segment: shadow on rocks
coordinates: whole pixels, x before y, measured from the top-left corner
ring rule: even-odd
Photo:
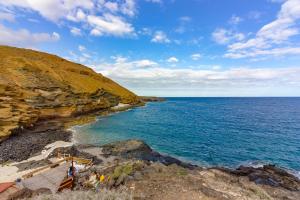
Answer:
[[[150,146],[147,145],[144,141],[138,140],[127,140],[125,141],[115,142],[101,146],[102,148],[103,153],[107,155],[108,156],[112,155],[115,156],[119,156],[125,159],[136,159],[146,161],[159,162],[165,165],[169,165],[176,164],[182,167],[190,169],[194,169],[198,167],[198,166],[183,162],[177,159],[170,156],[166,156],[152,150]]]
[[[229,169],[225,168],[216,168],[218,169],[237,176],[246,176],[250,179],[248,180],[255,182],[256,184],[260,184],[267,185],[275,187],[281,187],[287,189],[291,191],[300,191],[300,181],[298,178],[284,170],[279,168],[274,165],[265,165],[262,167],[257,168],[251,167],[241,166],[234,170]]]

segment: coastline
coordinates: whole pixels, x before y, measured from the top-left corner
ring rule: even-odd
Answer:
[[[141,141],[121,141],[110,144],[98,146],[92,145],[83,145],[75,141],[74,134],[75,134],[71,127],[85,125],[95,122],[99,116],[106,116],[123,112],[138,106],[135,105],[131,106],[126,106],[125,110],[123,105],[117,109],[110,109],[100,112],[92,113],[74,118],[53,119],[42,122],[30,130],[28,130],[28,135],[32,134],[36,136],[39,131],[46,131],[45,138],[43,138],[48,144],[41,148],[41,144],[32,153],[27,159],[19,160],[16,156],[16,161],[7,163],[4,162],[0,168],[1,177],[0,182],[9,181],[13,181],[21,176],[55,161],[54,156],[58,148],[65,153],[72,153],[76,152],[76,156],[81,155],[92,157],[95,159],[95,167],[105,165],[106,160],[112,160],[119,156],[118,160],[128,162],[137,162],[131,160],[141,160],[153,170],[159,165],[165,173],[173,173],[174,165],[179,166],[174,169],[179,170],[179,174],[187,174],[194,181],[204,178],[207,183],[211,187],[217,184],[221,185],[229,179],[235,180],[238,179],[238,184],[231,182],[229,186],[235,188],[240,186],[240,181],[244,183],[243,187],[250,188],[254,187],[252,184],[256,185],[254,190],[260,190],[261,186],[265,191],[277,191],[286,190],[285,192],[292,195],[294,200],[294,197],[300,189],[300,180],[288,171],[278,167],[271,165],[258,166],[254,167],[248,166],[241,166],[235,169],[219,166],[214,166],[204,167],[200,165],[194,165],[187,161],[163,154],[151,149],[151,147]],[[215,195],[220,198],[219,190],[214,190],[204,195]],[[60,132],[59,137],[54,137],[52,141],[47,137],[51,137],[51,130],[53,134]],[[166,184],[161,180],[156,180],[155,183]],[[145,177],[146,185],[152,182]],[[231,194],[232,189],[227,188],[225,191]],[[165,177],[170,185],[175,180],[169,180]],[[150,172],[149,176],[154,176],[156,172]],[[184,183],[189,185],[194,187],[194,183]],[[220,179],[217,177],[221,175],[226,177]],[[103,156],[97,157],[99,151]],[[129,187],[132,187],[125,182],[123,184]],[[115,151],[115,149],[121,149],[122,152]],[[138,143],[138,145],[131,146],[132,144]],[[61,137],[63,134],[69,137]],[[183,183],[175,183],[181,186]],[[98,160],[103,160],[100,164]],[[118,161],[116,166],[120,165]],[[81,190],[79,187],[75,190]],[[145,190],[143,185],[142,191]],[[95,153],[90,155],[88,153]],[[23,155],[20,159],[25,157]]]
[[[192,160],[187,159],[183,157],[177,156],[177,155],[165,152],[161,152],[160,149],[154,148],[154,150],[166,156],[168,156],[173,157],[182,161],[186,163],[190,163],[197,166],[208,169],[211,168],[224,168],[228,169],[233,170],[241,166],[256,168],[261,168],[264,166],[269,165],[273,165],[283,170],[296,177],[300,180],[300,171],[287,167],[283,165],[275,164],[275,163],[270,161],[270,162],[263,160],[248,160],[238,163],[235,165],[225,165],[219,164],[215,165],[207,163],[202,161]],[[101,117],[105,117],[114,114],[118,114],[118,112],[126,111],[131,109],[135,107],[131,107],[126,110],[122,110],[108,113],[105,115],[98,116]],[[160,100],[156,100],[154,101],[150,101],[156,103],[162,101]],[[85,126],[91,124],[89,123],[82,125]],[[80,132],[75,132],[75,134],[80,134]],[[106,143],[101,143],[102,146]],[[147,107],[147,104],[143,105]],[[134,139],[132,138],[126,138],[129,139]],[[77,131],[81,131],[79,130],[74,130]]]
[[[146,106],[148,102],[155,102],[155,104],[166,100],[163,98],[149,97],[142,97],[143,102],[135,105],[125,104],[120,103],[120,104],[105,110],[87,113],[76,117],[69,117],[53,119],[45,120],[38,122],[35,126],[28,130],[26,129],[21,133],[16,134],[11,137],[14,138],[20,136],[20,139],[16,139],[19,141],[23,141],[22,137],[24,134],[36,134],[33,136],[37,136],[37,133],[44,131],[44,132],[48,132],[47,136],[51,136],[51,132],[54,133],[62,132],[58,138],[51,139],[45,138],[44,143],[37,144],[36,142],[34,146],[38,145],[37,151],[33,151],[30,155],[25,156],[26,159],[24,159],[24,155],[21,160],[14,156],[17,159],[12,162],[22,162],[32,158],[38,155],[49,145],[54,144],[57,142],[65,142],[74,145],[81,145],[81,143],[76,140],[75,134],[81,134],[77,132],[76,127],[90,125],[88,124],[95,123],[98,119],[98,117],[104,117],[122,112],[128,111],[137,107]],[[247,163],[241,163],[235,167],[224,166],[220,165],[211,165],[198,162],[191,161],[174,155],[170,155],[164,152],[162,155],[176,158],[186,163],[190,163],[197,166],[208,169],[211,168],[225,168],[231,170],[233,170],[241,166],[256,168],[264,167],[262,166],[267,165],[273,165],[272,163],[264,162],[257,166],[256,164],[251,164],[252,160]],[[279,166],[278,167],[284,170],[290,174],[296,177],[300,180],[300,171],[297,171]],[[3,149],[2,144],[5,143],[5,139],[4,141],[0,143],[0,150]],[[0,160],[0,164],[5,164],[8,160],[4,161]],[[24,150],[28,149],[28,147],[23,147]],[[39,138],[39,142],[44,140],[40,139]],[[2,159],[3,152],[0,156]],[[10,137],[7,141],[11,141]],[[58,149],[61,146],[57,146]]]
[[[64,117],[41,120],[34,124],[34,126],[27,128],[25,128],[21,131],[17,132],[5,140],[0,142],[0,164],[8,162],[12,162],[25,160],[29,158],[38,154],[48,145],[57,141],[71,142],[74,143],[73,133],[70,128],[74,126],[83,125],[91,123],[96,121],[98,116],[106,116],[110,114],[128,110],[137,107],[145,105],[144,103],[132,105],[128,104],[124,106],[111,107],[111,108],[93,112],[85,113],[82,115],[70,117]]]
[[[79,144],[74,137],[75,131],[73,128],[77,126],[86,125],[97,121],[97,117],[106,116],[120,112],[123,112],[139,106],[143,106],[144,104],[131,105],[129,104],[121,104],[102,111],[92,112],[87,115],[79,116],[75,118],[70,117],[64,118],[51,119],[37,122],[31,129],[25,129],[21,132],[15,134],[0,143],[0,182],[12,182],[24,175],[43,166],[33,166],[31,169],[29,163],[29,169],[20,171],[17,166],[26,163],[36,162],[37,163],[42,162],[54,151],[59,148],[64,148],[73,146]],[[28,151],[31,153],[24,154],[20,153]],[[37,140],[32,142],[33,136]],[[55,138],[51,138],[54,134]]]

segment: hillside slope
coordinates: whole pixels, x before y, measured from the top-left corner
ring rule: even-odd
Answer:
[[[13,131],[21,128],[24,126],[32,126],[38,119],[50,117],[65,117],[108,108],[116,105],[120,103],[135,104],[139,102],[139,98],[133,93],[111,80],[85,66],[71,62],[57,56],[41,52],[31,50],[5,46],[0,46],[0,140],[10,135]]]

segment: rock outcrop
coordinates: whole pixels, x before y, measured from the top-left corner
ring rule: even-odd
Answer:
[[[241,166],[234,170],[229,169],[225,168],[218,168],[221,170],[234,175],[239,176],[245,176],[249,178],[249,180],[254,182],[257,184],[267,185],[275,187],[280,187],[293,191],[300,191],[300,180],[296,177],[284,170],[275,166],[276,165],[264,165],[264,166],[256,168],[253,167]]]
[[[132,195],[132,199],[150,199],[159,200],[164,199],[168,200],[175,199],[192,199],[227,200],[255,199],[282,200],[298,200],[300,193],[299,187],[300,185],[299,179],[277,167],[269,165],[260,168],[244,167],[240,167],[236,169],[218,168],[203,168],[188,164],[171,157],[162,155],[152,150],[150,146],[139,140],[128,140],[111,143],[102,146],[86,145],[75,145],[71,147],[64,148],[60,148],[59,152],[78,156],[93,159],[95,165],[84,172],[78,174],[75,183],[73,191],[99,191],[104,188],[108,189],[117,190],[122,188]],[[104,182],[101,183],[93,180],[99,180],[100,175],[104,175]],[[23,165],[32,165],[32,163],[24,163]],[[56,152],[49,156],[54,156]]]
[[[108,155],[119,156],[125,159],[135,159],[154,162],[159,162],[165,165],[169,165],[176,164],[183,167],[187,168],[192,169],[196,168],[198,166],[187,163],[181,161],[173,157],[165,155],[163,155],[151,149],[151,147],[149,146],[144,142],[140,140],[124,140],[126,141],[121,141],[108,144],[102,146],[102,150],[105,155]]]
[[[145,102],[161,102],[166,101],[166,99],[162,97],[147,96],[140,96],[140,99]]]
[[[15,132],[19,131],[25,127],[31,126],[39,120],[47,118],[76,116],[82,114],[109,108],[120,103],[129,104],[137,104],[141,100],[135,94],[106,77],[93,71],[93,70],[80,64],[73,63],[57,56],[49,54],[31,50],[4,46],[0,46],[0,141],[6,138]]]

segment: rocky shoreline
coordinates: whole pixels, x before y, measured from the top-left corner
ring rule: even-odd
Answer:
[[[67,117],[54,117],[47,119],[40,120],[29,126],[21,128],[14,132],[10,137],[0,141],[0,164],[7,162],[17,161],[16,162],[28,159],[28,158],[40,153],[46,145],[50,144],[56,141],[72,142],[72,138],[73,133],[67,128],[77,125],[85,124],[90,123],[96,120],[96,117],[108,115],[112,113],[120,112],[140,106],[144,106],[146,102],[153,102],[162,101],[161,98],[154,97],[148,98],[144,97],[142,101],[136,104],[122,104],[122,106],[116,106],[104,109],[93,111],[86,113],[82,113],[79,115]]]
[[[46,145],[59,141],[72,142],[72,132],[68,131],[68,127],[78,124],[84,124],[95,120],[96,116],[103,115],[124,110],[122,105],[121,109],[107,109],[81,116],[64,118],[56,118],[39,121],[32,127],[24,129],[5,140],[0,143],[0,163],[3,167],[9,163],[22,161],[24,162],[14,165],[21,171],[33,169],[50,164],[50,159],[56,155],[58,151],[64,153],[68,153],[75,156],[93,159],[94,167],[82,175],[80,175],[76,181],[74,190],[81,191],[95,191],[95,186],[85,186],[89,176],[95,173],[110,176],[115,173],[115,170],[121,168],[131,168],[130,173],[116,176],[113,181],[108,182],[100,187],[111,190],[123,187],[136,199],[184,199],[199,199],[199,197],[209,199],[293,199],[297,200],[300,195],[300,180],[296,177],[281,169],[273,165],[268,165],[258,168],[242,166],[236,169],[220,168],[221,167],[205,168],[190,164],[169,156],[165,156],[151,149],[152,148],[142,141],[134,140],[121,141],[101,146],[85,145],[74,145],[67,147],[62,147],[55,149],[47,158],[35,161],[23,161],[39,154],[44,150]],[[103,167],[112,166],[107,170],[102,171]],[[133,105],[125,108],[128,109],[139,105]],[[133,194],[130,188],[135,188]]]
[[[14,134],[8,139],[5,140],[0,143],[0,164],[7,162],[18,162],[27,159],[40,153],[44,149],[46,145],[53,143],[57,141],[61,141],[70,142],[72,138],[72,132],[63,129],[63,123],[53,120],[51,121],[41,121],[36,123],[34,127],[25,129],[24,130]]]
[[[25,170],[29,167],[38,167],[49,164],[50,160],[56,156],[57,152],[69,154],[78,157],[92,159],[94,164],[93,167],[76,176],[73,192],[89,192],[94,195],[103,190],[116,191],[120,190],[125,191],[119,199],[165,199],[169,200],[174,199],[223,199],[231,200],[250,199],[284,199],[297,200],[300,194],[300,180],[281,169],[271,165],[267,165],[259,168],[247,167],[242,166],[236,169],[218,168],[204,168],[186,163],[171,157],[162,155],[154,150],[143,141],[135,140],[126,140],[101,146],[89,145],[76,145],[56,149],[45,159],[33,162],[26,162],[18,166],[20,170]],[[47,199],[55,199],[47,190],[39,191],[30,191],[26,190],[15,195],[14,198],[34,198],[37,194],[42,195],[46,195]],[[101,175],[111,178],[103,182],[96,181]]]
[[[27,159],[40,153],[45,147],[47,145],[57,141],[72,142],[73,136],[73,132],[67,128],[77,125],[85,124],[90,123],[96,120],[96,117],[108,115],[112,113],[123,111],[140,106],[144,106],[144,102],[139,104],[131,105],[129,104],[124,108],[115,109],[111,108],[101,110],[82,114],[77,116],[65,117],[60,117],[41,120],[38,121],[30,127],[25,127],[15,132],[8,138],[0,142],[0,164],[7,162],[18,162]]]

